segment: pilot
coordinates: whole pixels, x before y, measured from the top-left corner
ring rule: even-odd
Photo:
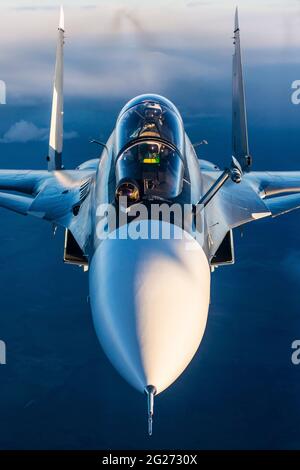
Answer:
[[[157,137],[161,137],[161,130],[163,126],[163,112],[162,108],[159,104],[155,103],[146,103],[143,113],[144,117],[144,121],[142,129],[139,134],[140,137],[149,136]]]

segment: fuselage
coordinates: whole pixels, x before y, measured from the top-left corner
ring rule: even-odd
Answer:
[[[170,386],[190,363],[202,340],[207,320],[210,296],[210,264],[211,248],[207,234],[207,220],[204,211],[200,211],[196,220],[193,207],[206,189],[202,177],[198,158],[184,128],[180,114],[173,104],[164,98],[154,95],[144,95],[129,102],[120,113],[116,126],[101,156],[93,196],[94,203],[93,214],[94,235],[89,272],[91,305],[96,332],[104,351],[121,375],[133,386],[141,392],[148,386],[153,386],[158,393]],[[123,207],[120,200],[125,193],[130,203]],[[168,212],[175,205],[179,212]],[[152,212],[154,205],[158,211],[154,217]],[[158,213],[163,204],[165,212]]]

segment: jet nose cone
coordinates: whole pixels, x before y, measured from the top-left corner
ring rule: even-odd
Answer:
[[[121,375],[136,388],[142,392],[149,385],[154,385],[158,394],[172,384],[188,365],[198,348],[203,336],[206,324],[209,303],[210,273],[208,262],[202,249],[197,242],[189,237],[184,239],[132,240],[110,239],[104,240],[93,256],[90,269],[90,294],[93,317],[97,335],[105,352]],[[151,224],[163,224],[154,220]]]

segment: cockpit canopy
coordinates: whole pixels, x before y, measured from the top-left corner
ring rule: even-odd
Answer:
[[[183,174],[184,168],[182,160],[178,152],[172,147],[157,141],[148,140],[142,142],[136,143],[129,147],[122,153],[117,161],[116,170],[116,176],[118,184],[117,189],[117,197],[126,196],[132,202],[137,202],[142,199],[170,199],[174,198],[180,194],[182,190]]]
[[[147,138],[162,140],[173,145],[182,155],[184,152],[184,132],[182,120],[176,108],[171,102],[164,98],[154,95],[144,95],[133,100],[126,105],[121,112],[117,122],[116,131],[116,153],[118,154],[127,145],[132,141]]]
[[[128,103],[120,114],[116,128],[116,152],[117,156],[116,167],[116,174],[117,184],[116,197],[125,196],[134,202],[143,198],[153,199],[158,198],[165,199],[177,197],[182,190],[184,167],[183,161],[184,149],[184,131],[182,121],[178,111],[173,104],[164,98],[154,95],[143,95]]]

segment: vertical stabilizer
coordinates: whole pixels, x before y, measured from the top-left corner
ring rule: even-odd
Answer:
[[[62,169],[63,130],[63,59],[64,37],[64,14],[63,7],[61,7],[58,31],[58,35],[55,70],[53,93],[51,118],[49,142],[48,165],[48,170],[50,171]]]
[[[243,71],[242,56],[241,51],[238,9],[236,9],[234,31],[234,43],[235,49],[233,57],[233,89],[232,112],[232,154],[239,163],[243,171],[249,171],[251,166],[251,159],[249,150],[248,135],[247,117]]]

